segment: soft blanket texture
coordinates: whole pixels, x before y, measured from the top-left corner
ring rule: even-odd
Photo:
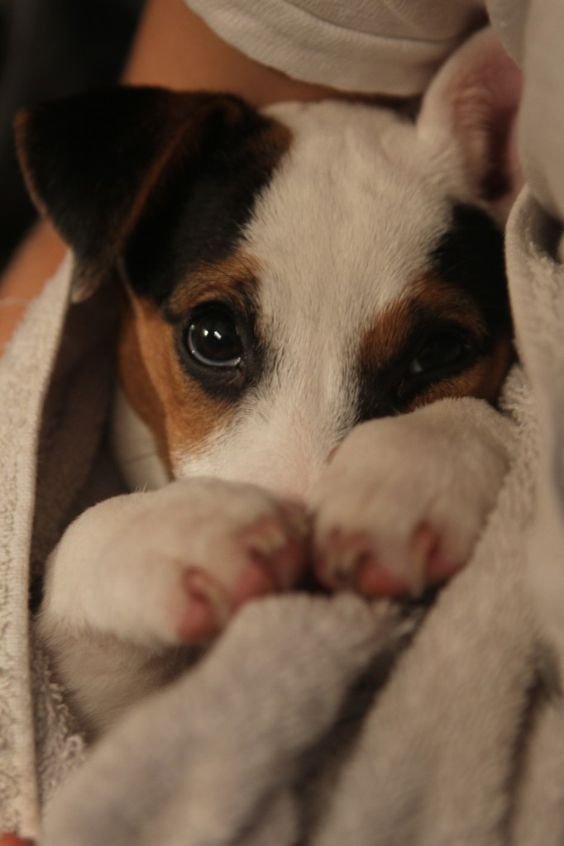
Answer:
[[[518,430],[517,446],[510,473],[469,566],[446,587],[427,614],[346,596],[335,599],[297,595],[259,601],[244,609],[212,651],[188,674],[134,709],[88,753],[64,696],[31,632],[27,593],[40,575],[42,562],[66,524],[85,506],[121,489],[104,443],[113,369],[110,355],[113,307],[106,297],[69,307],[69,265],[64,266],[32,309],[0,367],[0,479],[0,831],[14,830],[50,846],[110,843],[115,846],[222,844],[372,844],[557,846],[564,838],[564,705],[560,689],[560,668],[564,655],[564,471],[564,269],[552,259],[554,226],[525,191],[511,215],[508,231],[508,263],[518,342],[524,368],[513,369],[503,401]]]

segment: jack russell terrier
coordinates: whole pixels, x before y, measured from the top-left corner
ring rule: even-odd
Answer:
[[[122,286],[123,306],[117,341],[118,393],[113,421],[116,457],[133,493],[102,502],[73,522],[48,560],[39,626],[57,669],[92,732],[103,730],[127,705],[165,681],[186,664],[187,645],[209,642],[243,603],[298,586],[307,570],[329,590],[353,590],[367,597],[399,596],[442,581],[467,561],[495,500],[508,465],[512,426],[494,407],[514,354],[504,266],[502,226],[516,177],[507,142],[518,93],[517,71],[486,32],[476,35],[444,65],[427,91],[416,120],[386,108],[342,101],[279,104],[259,112],[235,96],[211,93],[174,93],[154,88],[118,88],[51,103],[22,114],[16,127],[21,161],[32,196],[74,251],[77,295],[85,297],[102,283]]]

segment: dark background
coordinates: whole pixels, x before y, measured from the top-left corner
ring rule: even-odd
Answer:
[[[23,187],[14,153],[12,134],[12,124],[15,112],[20,108],[51,98],[71,94],[90,87],[117,82],[145,0],[0,0],[0,271],[4,268],[14,249],[34,221],[35,214]]]

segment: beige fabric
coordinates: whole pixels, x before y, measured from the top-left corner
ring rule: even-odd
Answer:
[[[0,506],[0,831],[18,828],[24,834],[35,835],[38,827],[38,788],[32,711],[28,600],[30,568],[30,540],[32,527],[36,469],[35,457],[41,409],[50,378],[66,305],[68,267],[64,267],[43,298],[43,303],[30,309],[23,329],[0,362],[0,476],[2,487]]]
[[[520,122],[520,148],[524,171],[530,186],[539,202],[560,221],[564,221],[564,146],[562,142],[564,135],[564,109],[562,104],[564,88],[564,64],[562,60],[562,38],[564,34],[564,4],[558,0],[531,0],[529,16],[526,24],[523,54],[523,66],[526,80]]]
[[[112,347],[107,335],[112,325],[113,310],[106,311],[103,302],[67,313],[71,263],[67,260],[27,315],[14,341],[0,362],[0,473],[2,496],[0,503],[0,832],[17,829],[23,836],[37,836],[41,802],[83,756],[83,742],[39,645],[31,640],[28,596],[42,564],[66,524],[79,509],[119,489],[115,472],[104,465],[104,434],[109,399],[112,392]]]

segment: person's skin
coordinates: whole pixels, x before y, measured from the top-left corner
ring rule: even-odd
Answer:
[[[337,94],[331,89],[294,80],[247,57],[220,39],[204,22],[188,9],[183,0],[149,0],[142,18],[123,79],[126,84],[153,84],[181,90],[226,90],[240,95],[258,107],[285,100],[315,101]],[[28,303],[40,292],[44,284],[56,270],[66,250],[64,243],[48,223],[40,222],[21,244],[0,281],[0,353],[11,336]]]

